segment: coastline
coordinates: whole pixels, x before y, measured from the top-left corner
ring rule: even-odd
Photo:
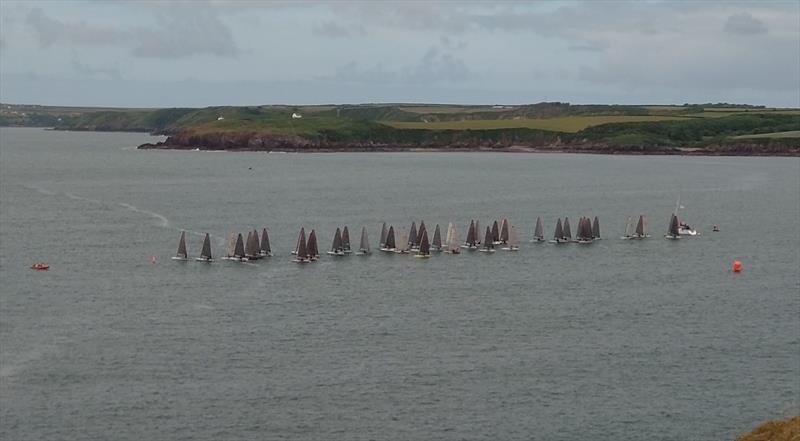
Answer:
[[[304,139],[291,139],[280,137],[265,141],[264,137],[258,137],[258,142],[253,142],[251,138],[237,136],[227,137],[179,136],[171,135],[164,142],[140,144],[136,149],[149,150],[209,151],[284,153],[382,153],[403,152],[426,153],[480,152],[503,153],[559,153],[617,155],[701,156],[747,156],[800,157],[800,148],[778,143],[771,143],[767,145],[752,143],[742,143],[701,147],[646,146],[637,145],[613,145],[597,143],[588,143],[496,144],[479,143],[471,144],[459,143],[450,145],[438,144],[391,144],[367,142],[341,143],[312,142]]]

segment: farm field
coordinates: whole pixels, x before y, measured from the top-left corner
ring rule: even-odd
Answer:
[[[432,122],[406,122],[382,121],[382,123],[399,129],[460,130],[476,130],[526,128],[552,131],[574,133],[589,127],[609,123],[620,123],[683,120],[688,118],[671,116],[636,116],[612,115],[610,116],[573,116],[535,119],[531,118],[487,120],[467,120]]]
[[[796,130],[794,131],[790,131],[778,132],[759,134],[745,135],[735,136],[734,139],[740,139],[767,138],[771,139],[784,138],[800,138],[800,130]]]

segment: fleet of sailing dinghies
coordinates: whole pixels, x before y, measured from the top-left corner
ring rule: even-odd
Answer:
[[[176,255],[171,258],[174,260],[178,260],[183,261],[188,260],[188,256],[187,251],[185,240],[185,231],[182,231],[180,237],[177,251]]]
[[[534,233],[533,242],[543,242],[545,241],[544,232],[544,228],[543,223],[541,217],[537,217]]]
[[[461,248],[489,253],[495,252],[498,244],[503,251],[519,251],[519,235],[516,227],[505,218],[494,222],[481,233],[478,220],[470,220],[465,242],[461,244],[455,223],[449,222],[443,241],[440,225],[436,223],[431,241],[425,222],[412,222],[410,230],[403,228],[396,235],[394,227],[384,222],[381,226],[379,250],[403,254],[412,253],[419,257],[429,257],[433,251],[459,255]],[[255,229],[247,233],[246,240],[241,233],[230,233],[226,250],[222,259],[242,262],[253,261],[273,254],[267,229],[263,228],[260,235]],[[557,219],[552,243],[561,244],[573,242],[588,244],[600,239],[600,226],[598,216],[591,217],[580,217],[577,223],[576,234],[573,241],[568,217]],[[320,256],[316,232],[313,228],[307,236],[305,228],[301,226],[295,248],[291,253],[295,262],[305,263],[317,260]],[[348,226],[335,229],[330,249],[326,254],[343,257],[352,252]],[[649,238],[646,215],[639,215],[636,223],[631,215],[626,218],[624,234],[620,239],[629,240]],[[670,218],[666,235],[666,239],[679,239],[684,235],[697,235],[683,232],[689,226],[679,221],[677,214],[673,213]],[[193,260],[204,262],[213,262],[210,235],[205,232],[200,255]],[[180,261],[189,260],[186,244],[186,231],[181,231],[176,255],[171,258]],[[357,255],[371,255],[367,228],[362,226]],[[545,242],[542,217],[537,217],[532,242]]]

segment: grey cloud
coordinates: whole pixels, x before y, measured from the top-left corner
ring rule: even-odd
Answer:
[[[115,29],[87,23],[83,21],[69,22],[50,17],[39,8],[34,8],[27,15],[26,22],[33,30],[41,47],[45,48],[56,45],[71,46],[116,46],[128,48],[134,56],[148,58],[181,58],[195,55],[236,56],[239,52],[230,30],[219,18],[207,11],[167,9],[156,16],[156,25],[122,29]]]
[[[761,21],[746,12],[730,15],[725,23],[723,28],[725,32],[736,34],[749,35],[760,34],[767,33],[767,26]]]
[[[342,25],[334,21],[325,21],[313,27],[313,34],[329,38],[346,38],[365,34],[365,30],[363,26],[359,25]]]
[[[119,69],[110,67],[93,67],[83,63],[74,58],[72,61],[72,65],[75,71],[85,77],[96,77],[107,78],[113,80],[122,80],[122,76]]]

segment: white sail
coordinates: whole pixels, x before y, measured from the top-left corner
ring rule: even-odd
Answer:
[[[456,254],[460,253],[460,246],[455,225],[451,222],[448,226],[447,252],[451,254]]]
[[[409,237],[409,233],[407,229],[403,228],[400,232],[399,236],[397,238],[395,252],[400,253],[408,253],[410,248]]]

